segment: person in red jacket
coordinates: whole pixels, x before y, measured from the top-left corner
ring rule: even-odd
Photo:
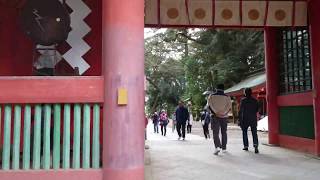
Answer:
[[[160,119],[161,133],[163,136],[166,136],[166,129],[168,122],[168,117],[166,112],[164,111],[166,110],[162,110],[160,115]]]

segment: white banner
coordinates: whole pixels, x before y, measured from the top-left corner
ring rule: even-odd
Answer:
[[[195,26],[199,25],[212,26],[213,20],[214,17],[214,25],[221,26],[258,26],[307,26],[307,1],[297,1],[294,6],[293,1],[270,1],[267,7],[267,1],[249,0],[242,0],[242,7],[239,0],[162,0],[145,0],[145,25],[174,25],[189,26],[187,25]],[[160,17],[158,17],[158,13],[160,10]],[[158,18],[160,18],[160,22],[158,22]],[[266,17],[266,11],[268,12]]]

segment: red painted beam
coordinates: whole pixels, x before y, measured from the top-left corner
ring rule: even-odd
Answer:
[[[0,77],[0,104],[9,103],[80,103],[84,102],[91,103],[98,103],[103,102],[104,98],[103,91],[103,77],[98,76],[86,77],[35,77],[32,76],[28,77]]]
[[[252,29],[263,30],[264,26],[248,26],[230,25],[190,25],[179,25],[161,24],[145,24],[145,28],[217,28],[234,29]]]
[[[315,140],[304,138],[290,136],[284,135],[279,135],[279,145],[286,148],[308,153],[315,154]]]
[[[313,105],[313,101],[312,92],[307,92],[305,93],[301,93],[293,94],[278,96],[277,100],[278,104],[278,106],[311,106]]]
[[[309,24],[310,24],[309,28],[310,32],[311,56],[312,71],[313,89],[313,94],[314,116],[315,136],[316,144],[315,142],[316,150],[316,154],[320,156],[320,50],[319,52],[320,44],[320,26],[319,21],[320,13],[319,8],[320,10],[320,2],[319,0],[309,1],[308,12],[309,10]]]
[[[28,179],[37,180],[85,180],[102,180],[103,177],[101,169],[93,170],[73,170],[69,169],[71,170],[57,170],[59,171],[53,170],[48,171],[42,170],[36,170],[38,171],[32,170],[25,171],[19,170],[21,171],[0,171],[0,179],[3,180],[24,180]]]

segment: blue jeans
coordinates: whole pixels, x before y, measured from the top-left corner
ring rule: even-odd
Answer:
[[[154,133],[159,133],[159,131],[158,122],[155,122],[154,125]]]

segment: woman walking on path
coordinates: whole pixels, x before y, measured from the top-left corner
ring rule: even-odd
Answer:
[[[163,110],[162,110],[160,115],[160,119],[161,133],[163,136],[166,136],[166,129],[168,122],[168,118],[166,112]]]
[[[247,132],[249,127],[250,127],[252,134],[253,140],[253,144],[255,151],[255,153],[259,153],[258,146],[257,124],[257,115],[259,111],[259,107],[258,102],[256,99],[251,96],[252,92],[253,91],[249,88],[245,88],[244,93],[245,97],[241,100],[240,106],[239,117],[240,126],[242,130],[243,138],[243,143],[244,147],[243,150],[248,151],[248,149],[249,145]]]

